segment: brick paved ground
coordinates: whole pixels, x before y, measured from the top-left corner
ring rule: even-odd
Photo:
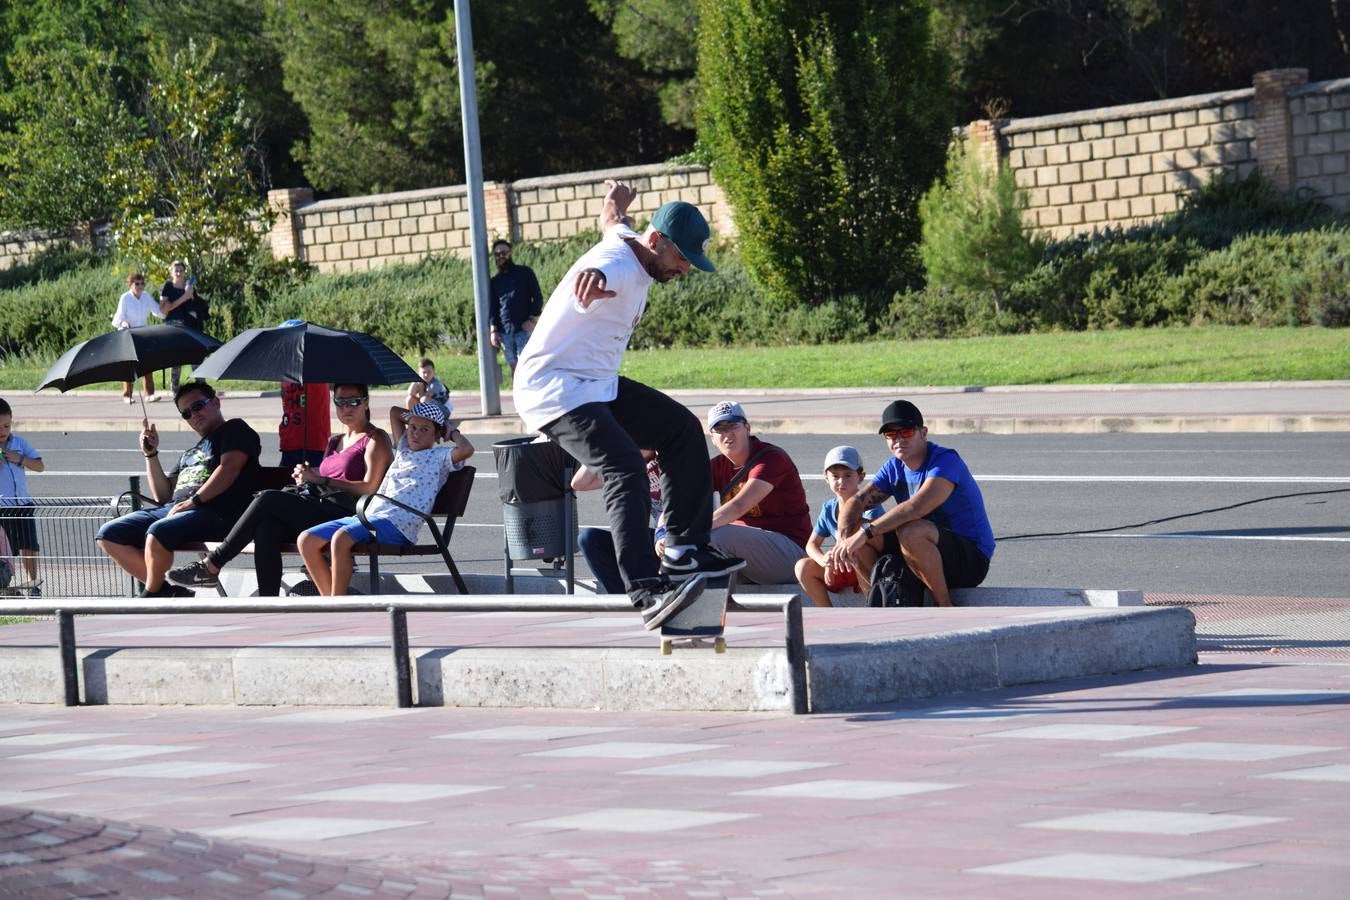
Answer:
[[[1350,666],[1324,661],[1232,664],[1230,654],[1205,654],[1199,668],[978,693],[921,705],[894,705],[837,715],[449,710],[0,707],[1,804],[21,808],[0,816],[0,893],[11,896],[439,896],[827,896],[1004,897],[1345,896],[1350,880]]]

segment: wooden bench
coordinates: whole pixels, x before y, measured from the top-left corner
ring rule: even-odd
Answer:
[[[449,474],[436,497],[430,513],[423,513],[389,498],[384,499],[414,513],[426,524],[432,539],[431,543],[405,544],[384,544],[368,541],[353,545],[354,554],[367,556],[372,589],[378,589],[380,557],[404,557],[441,555],[460,595],[467,594],[468,589],[449,550],[449,544],[457,521],[466,511],[476,471],[471,465]],[[262,467],[258,480],[259,490],[278,489],[294,483],[290,469],[279,467]],[[364,521],[364,513],[375,497],[384,495],[373,493],[359,497],[356,514]],[[180,551],[207,553],[217,544],[210,542],[185,545],[176,549]],[[294,543],[281,547],[282,554],[297,554],[298,550]],[[242,552],[251,553],[254,547],[251,543]],[[221,596],[225,596],[223,585],[217,590]],[[153,498],[137,497],[153,503]],[[437,525],[437,517],[441,517],[441,524]]]

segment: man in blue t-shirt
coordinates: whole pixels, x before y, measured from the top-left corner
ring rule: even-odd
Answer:
[[[898,554],[909,577],[901,579],[903,599],[920,606],[922,589],[926,586],[938,606],[951,606],[949,588],[972,587],[984,581],[996,545],[978,484],[957,452],[928,441],[921,412],[910,401],[896,400],[885,409],[880,430],[892,454],[867,484],[839,508],[839,539],[830,554],[836,565],[851,565],[863,574],[884,554]],[[879,518],[863,523],[862,512],[891,496],[898,504]]]

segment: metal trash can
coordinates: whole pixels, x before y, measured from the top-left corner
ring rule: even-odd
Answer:
[[[569,485],[577,464],[572,457],[552,442],[523,437],[493,443],[493,451],[498,477],[498,493],[503,505],[504,542],[506,561],[507,591],[514,592],[512,567],[515,560],[560,560],[566,571],[567,592],[572,594],[574,582],[574,558],[578,530],[575,494]]]

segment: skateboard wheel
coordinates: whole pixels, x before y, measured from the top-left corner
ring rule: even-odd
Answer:
[[[719,637],[715,639],[714,648],[716,654],[723,654],[726,650],[726,643],[725,638]]]
[[[662,655],[672,655],[673,649],[673,643],[668,640],[663,640],[661,644],[661,651]]]

